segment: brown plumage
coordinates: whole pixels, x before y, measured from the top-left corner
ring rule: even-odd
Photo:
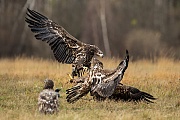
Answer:
[[[155,98],[151,95],[148,93],[141,91],[138,89],[134,87],[121,84],[119,84],[116,88],[114,92],[109,98],[110,99],[112,99],[116,101],[120,100],[123,101],[133,101],[135,102],[144,101],[148,103],[153,103],[152,99],[153,100],[156,100],[156,98]]]
[[[76,78],[76,79],[78,82],[76,85],[71,88],[66,90],[67,97],[66,98],[67,102],[72,103],[76,102],[77,101],[81,98],[89,93],[91,88],[91,84],[89,82],[89,77],[79,77],[81,78]],[[79,83],[79,79],[81,79],[80,81]]]
[[[67,90],[66,89],[66,94],[68,94],[67,98],[66,98],[68,102],[72,103],[76,101],[85,95],[89,92],[90,92],[92,96],[96,95],[96,94],[104,98],[107,98],[113,94],[116,87],[121,80],[122,80],[124,73],[128,66],[129,58],[128,51],[126,51],[126,56],[124,60],[122,61],[121,62],[116,69],[111,71],[112,72],[107,72],[107,70],[103,70],[103,63],[98,60],[94,58],[93,61],[92,66],[93,66],[90,71],[89,76],[88,76],[84,78],[78,78],[77,81],[82,81],[75,86]]]
[[[58,106],[59,108],[59,103],[58,98],[60,97],[59,90],[60,89],[56,89],[55,92],[53,88],[54,86],[54,82],[51,80],[45,80],[44,83],[45,81],[45,85],[42,92],[41,91],[38,98],[38,102],[39,110],[40,112],[46,114],[53,114],[58,112],[59,111]]]
[[[111,96],[113,93],[115,89],[118,84],[122,80],[124,73],[128,66],[129,59],[129,55],[127,50],[126,52],[126,56],[123,61],[121,61],[117,68],[113,70],[110,72],[107,71],[109,70],[104,70],[103,68],[103,64],[99,61],[95,62],[94,64],[93,71],[92,69],[91,73],[92,84],[91,91],[92,96],[93,94],[97,94],[101,96],[102,97],[106,97],[104,98]]]
[[[80,99],[80,98],[84,96],[90,92],[94,99],[94,100],[101,101],[108,99],[117,101],[121,100],[122,101],[133,101],[135,102],[144,101],[148,103],[153,103],[153,100],[157,99],[155,98],[151,95],[148,93],[141,91],[138,89],[137,88],[121,84],[120,82],[123,77],[123,75],[128,66],[129,56],[127,51],[126,54],[127,54],[125,58],[119,65],[116,69],[112,70],[103,69],[103,63],[97,59],[95,58],[93,59],[92,64],[92,68],[90,72],[89,76],[85,77],[81,77],[76,79],[75,78],[73,82],[77,84],[75,86],[71,88],[66,90],[67,97],[66,98],[69,103],[73,103]],[[119,75],[116,72],[120,69],[120,71],[123,71],[120,73],[120,77],[114,77]]]
[[[91,64],[91,60],[95,54],[96,55],[102,57],[103,57],[103,53],[98,47],[94,45],[86,44],[78,40],[70,34],[61,26],[49,19],[43,15],[33,10],[27,9],[27,16],[25,21],[27,22],[29,27],[30,27],[31,31],[35,33],[35,36],[37,40],[41,40],[47,42],[51,48],[52,52],[53,51],[55,59],[59,62],[61,63],[72,64],[73,67],[72,76],[81,76],[82,73],[80,72],[84,70],[84,67],[86,67],[90,69]]]

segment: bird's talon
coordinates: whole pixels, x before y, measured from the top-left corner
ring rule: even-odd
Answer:
[[[70,78],[71,81],[73,78],[71,75],[72,74],[68,74],[68,75]]]

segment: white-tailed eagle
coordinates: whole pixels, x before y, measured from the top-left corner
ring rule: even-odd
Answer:
[[[77,81],[82,81],[84,82],[79,82],[78,84],[71,88],[67,90],[66,89],[66,94],[68,94],[66,98],[68,102],[72,103],[76,101],[83,96],[90,92],[92,96],[95,96],[96,94],[104,98],[108,98],[109,97],[113,94],[115,90],[117,85],[119,84],[123,77],[124,73],[128,66],[129,59],[129,55],[127,50],[126,52],[126,56],[124,60],[120,62],[120,63],[116,69],[110,71],[106,70],[103,69],[103,65],[102,62],[101,62],[95,58],[93,59],[92,63],[92,67],[90,71],[89,76],[81,78],[76,78],[78,79],[82,79]]]
[[[73,103],[80,99],[80,98],[84,96],[90,92],[93,97],[94,100],[101,101],[107,99],[109,99],[117,101],[121,100],[122,101],[133,101],[135,102],[144,101],[148,103],[153,103],[152,99],[153,100],[157,99],[155,98],[151,95],[148,93],[141,91],[138,89],[134,87],[129,86],[118,83],[119,80],[119,83],[122,79],[124,73],[128,66],[129,57],[127,52],[126,58],[123,60],[115,70],[111,70],[103,69],[103,63],[99,61],[100,60],[94,58],[92,62],[92,69],[90,72],[90,74],[94,77],[89,76],[85,77],[80,77],[72,80],[74,80],[75,81],[71,81],[76,84],[75,86],[71,88],[66,90],[67,97],[66,98],[68,103]],[[114,76],[118,76],[116,72],[118,71],[118,69],[121,71],[119,75],[120,75],[120,77],[116,77]]]
[[[53,88],[54,86],[54,82],[51,80],[48,79],[44,81],[45,83],[45,85],[42,92],[41,91],[38,98],[38,102],[39,110],[40,112],[46,114],[53,114],[58,112],[59,111],[58,106],[59,108],[59,103],[58,99],[60,96],[59,92],[60,90],[61,89],[56,89],[55,92]]]
[[[73,69],[72,72],[72,77],[77,76],[79,76],[80,77],[82,73],[79,73],[84,70],[85,67],[89,69],[90,69],[91,64],[91,60],[95,54],[96,55],[102,57],[103,57],[103,53],[98,47],[94,45],[86,44],[78,40],[70,34],[61,26],[49,19],[43,15],[33,10],[27,9],[27,16],[25,20],[33,33],[35,33],[35,37],[37,40],[41,40],[47,42],[51,48],[52,51],[56,60],[61,63],[72,64]]]
[[[133,101],[135,102],[144,101],[148,103],[153,103],[152,99],[153,100],[155,100],[157,99],[153,97],[153,96],[146,92],[141,91],[138,89],[134,87],[125,85],[123,84],[119,84],[116,88],[114,92],[109,98],[110,99],[117,101],[121,100],[122,101]],[[98,96],[95,96],[96,99],[99,99]]]

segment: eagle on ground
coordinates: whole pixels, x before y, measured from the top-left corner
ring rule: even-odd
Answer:
[[[54,82],[52,80],[46,79],[44,82],[45,84],[42,92],[40,92],[38,99],[39,112],[46,114],[53,114],[58,112],[59,111],[58,106],[59,108],[59,103],[58,99],[60,96],[59,91],[61,90],[59,89],[54,90],[53,88],[54,86]]]
[[[136,102],[145,101],[147,103],[153,103],[152,99],[153,100],[156,100],[156,98],[148,93],[141,91],[138,89],[134,87],[125,85],[120,83],[119,83],[114,92],[109,98],[109,99],[117,101],[132,101]],[[98,98],[98,96],[95,97]]]
[[[90,71],[89,75],[90,76],[77,78],[78,80],[76,81],[80,81],[82,82],[78,82],[75,86],[71,88],[66,90],[66,94],[68,94],[66,98],[68,102],[72,103],[76,101],[85,95],[89,92],[90,92],[91,96],[101,96],[98,98],[107,98],[111,96],[114,92],[116,88],[117,85],[119,84],[123,77],[124,73],[128,66],[129,59],[129,55],[127,49],[126,51],[126,56],[123,61],[121,61],[117,68],[113,70],[110,71],[106,70],[103,69],[103,63],[98,60],[99,59],[94,58],[92,62],[92,67]],[[82,80],[79,80],[80,79]]]
[[[126,53],[126,57],[119,65],[122,71],[122,76],[118,78],[119,83],[117,85],[114,89],[114,91],[113,92],[113,87],[110,89],[108,89],[107,85],[111,86],[112,83],[109,80],[109,82],[105,82],[105,80],[107,80],[103,78],[102,77],[101,82],[102,80],[106,83],[102,84],[102,81],[100,85],[97,81],[99,79],[100,81],[101,76],[109,76],[109,77],[114,74],[117,69],[117,67],[115,70],[111,70],[103,69],[103,63],[97,59],[95,58],[93,59],[92,64],[93,68],[92,66],[91,74],[94,73],[93,75],[94,77],[93,78],[89,76],[85,77],[80,77],[72,80],[74,80],[75,81],[71,81],[76,84],[75,86],[71,88],[66,90],[67,97],[66,98],[68,103],[73,103],[80,99],[80,98],[84,96],[90,92],[93,97],[94,100],[101,101],[107,99],[113,100],[116,101],[133,101],[135,102],[144,101],[148,103],[153,103],[152,99],[153,100],[157,99],[155,98],[151,95],[148,93],[141,91],[138,89],[134,87],[121,84],[120,82],[122,79],[124,73],[128,66],[129,56],[127,51]],[[115,82],[117,80],[116,77],[110,77],[111,81]],[[113,93],[109,96],[107,96],[108,91],[107,93],[104,93],[108,90],[112,90],[108,92],[110,92]],[[97,92],[95,91],[95,87],[97,90],[98,85],[102,87],[99,87],[98,89],[99,91]],[[107,94],[106,95],[102,95],[101,93]],[[107,83],[106,84],[106,85],[103,84]],[[99,92],[101,92],[100,95]],[[114,86],[116,85],[115,83]],[[104,86],[104,90],[103,88]]]
[[[82,76],[82,71],[86,68],[90,69],[91,64],[91,60],[95,54],[96,55],[102,57],[103,57],[103,53],[97,46],[84,43],[78,40],[70,34],[61,26],[51,20],[43,15],[33,10],[27,9],[27,16],[25,20],[27,22],[29,27],[34,34],[35,32],[35,37],[37,40],[41,40],[47,42],[51,48],[51,49],[53,52],[55,58],[58,62],[68,64],[72,64],[72,77],[77,76],[79,77]]]

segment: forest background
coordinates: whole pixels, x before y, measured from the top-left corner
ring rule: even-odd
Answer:
[[[0,0],[0,58],[5,57],[11,57],[22,56],[33,57],[31,56],[46,58],[53,58],[52,52],[47,44],[40,41],[35,40],[34,35],[29,29],[25,20],[26,12],[27,8],[35,10],[43,14],[65,28],[68,32],[81,41],[88,43],[97,45],[105,54],[108,57],[124,57],[125,48],[129,50],[132,60],[136,60],[144,58],[155,60],[159,57],[169,57],[175,59],[180,59],[180,0]]]

